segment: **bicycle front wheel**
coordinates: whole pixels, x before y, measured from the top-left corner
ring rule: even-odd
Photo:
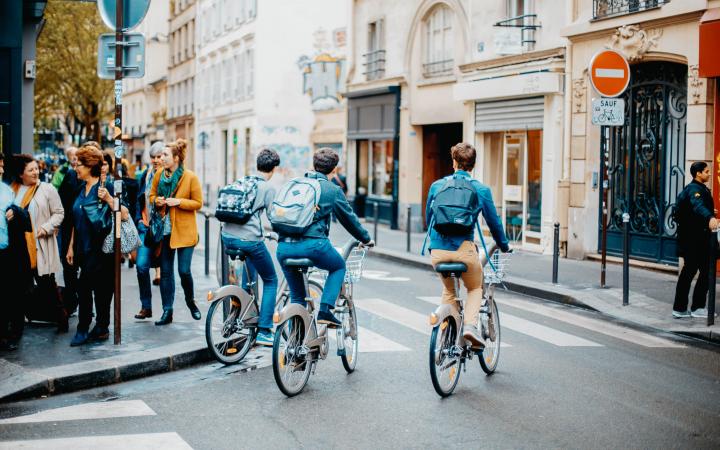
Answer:
[[[491,375],[496,369],[498,364],[501,344],[501,332],[499,314],[497,304],[494,300],[494,298],[491,294],[488,299],[488,304],[487,313],[480,313],[480,319],[482,322],[483,335],[485,344],[485,348],[479,356],[479,361],[482,369],[487,375]]]
[[[456,351],[455,346],[457,339],[457,327],[453,320],[447,319],[434,328],[431,335],[429,357],[430,374],[433,386],[438,394],[442,397],[446,397],[452,394],[459,380],[461,364],[461,355]]]
[[[227,365],[234,364],[242,360],[247,354],[254,343],[257,331],[256,327],[240,327],[239,322],[240,307],[238,302],[228,297],[213,302],[207,313],[205,328],[205,335],[208,348],[215,359],[220,362]],[[227,316],[224,318],[223,309],[224,302],[227,306]]]
[[[272,357],[272,363],[274,378],[281,392],[289,397],[299,394],[304,388],[309,378],[312,364],[308,355],[302,352],[305,335],[304,324],[300,316],[293,316],[280,325],[275,334]]]
[[[345,300],[346,312],[342,314],[341,320],[342,324],[342,332],[338,333],[338,337],[343,336],[344,354],[341,354],[341,361],[345,369],[348,373],[352,373],[356,368],[359,351],[358,329],[356,311],[352,302],[353,301]]]

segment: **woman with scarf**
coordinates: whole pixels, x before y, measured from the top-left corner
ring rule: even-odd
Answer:
[[[51,184],[40,181],[40,171],[38,163],[30,154],[13,155],[14,179],[11,187],[15,195],[14,203],[28,212],[33,230],[25,234],[30,264],[37,287],[38,298],[36,304],[25,304],[27,318],[58,322],[58,332],[66,332],[68,328],[68,317],[59,295],[55,275],[62,271],[57,236],[65,213],[57,191]]]
[[[186,304],[195,320],[201,320],[201,314],[194,300],[194,291],[191,264],[194,247],[199,241],[196,219],[196,211],[202,207],[202,191],[198,177],[191,171],[183,168],[187,145],[186,140],[180,139],[164,147],[162,154],[162,170],[155,174],[150,191],[149,200],[159,213],[158,220],[163,220],[163,238],[160,258],[161,270],[161,281],[160,286],[163,308],[163,315],[156,325],[165,325],[172,322],[175,291],[174,266],[175,252],[178,256],[178,268]]]

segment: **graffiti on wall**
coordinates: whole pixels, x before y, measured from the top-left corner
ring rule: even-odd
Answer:
[[[291,178],[301,176],[311,168],[312,160],[312,153],[310,148],[301,138],[300,131],[297,127],[289,125],[280,125],[266,122],[260,129],[259,141],[263,143],[259,147],[267,147],[276,151],[280,157],[281,163],[273,180],[280,184],[285,181]]]
[[[324,110],[335,109],[340,105],[341,99],[339,92],[345,76],[345,69],[346,61],[341,49],[346,42],[344,29],[334,30],[332,42],[328,39],[326,31],[321,28],[314,33],[315,43],[315,50],[312,56],[304,55],[299,58],[298,65],[303,74],[303,92],[310,96],[313,110]]]

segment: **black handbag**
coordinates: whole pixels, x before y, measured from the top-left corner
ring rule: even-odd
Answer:
[[[112,219],[112,213],[108,205],[103,202],[91,202],[82,206],[88,220],[95,235],[105,237],[112,229],[113,222]]]
[[[161,243],[164,237],[164,230],[165,226],[164,222],[165,218],[158,213],[154,207],[152,207],[149,222],[149,226],[145,234],[144,241],[145,246],[152,249]]]

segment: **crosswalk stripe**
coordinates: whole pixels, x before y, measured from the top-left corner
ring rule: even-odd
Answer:
[[[500,315],[500,323],[501,329],[506,328],[558,346],[567,347],[602,347],[602,345],[595,342],[578,337],[525,319],[501,312]]]
[[[511,300],[497,300],[499,304],[505,305],[524,310],[596,332],[618,339],[633,343],[644,347],[661,348],[684,348],[684,345],[668,340],[612,323],[586,317],[581,315],[531,302],[526,300],[515,298]]]
[[[417,312],[378,298],[368,298],[366,299],[360,299],[355,301],[355,306],[370,313],[392,321],[423,334],[427,336],[431,334],[432,329],[428,322],[428,315],[422,314]],[[510,347],[511,345],[501,341],[501,347]]]
[[[88,403],[46,410],[32,414],[10,418],[0,420],[0,425],[11,424],[67,421],[74,420],[103,419],[125,417],[149,416],[157,414],[146,404],[140,400],[129,400],[125,401],[117,400],[118,401]]]
[[[364,353],[379,352],[402,351],[409,351],[410,349],[398,343],[368,329],[363,327],[358,327],[359,343],[359,352]]]
[[[152,450],[160,448],[164,450],[192,450],[191,446],[176,433],[170,432],[166,433],[156,433],[121,435],[89,436],[33,440],[0,442],[0,450],[8,449],[57,450],[95,450],[99,448],[103,450]]]

